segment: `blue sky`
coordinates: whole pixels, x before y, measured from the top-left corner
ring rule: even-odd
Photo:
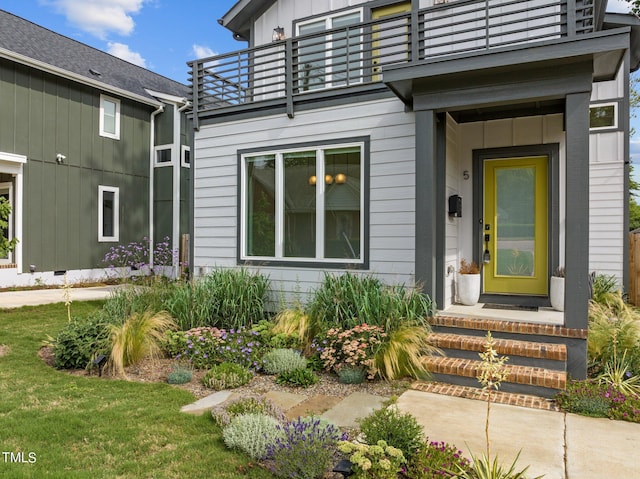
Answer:
[[[217,20],[235,4],[237,0],[0,0],[1,8],[49,29],[149,69],[155,72],[184,83],[188,81],[188,69],[186,62],[193,59],[243,49],[247,44],[233,40],[230,32],[218,24]],[[640,181],[640,118],[631,118],[637,133],[631,141],[632,162],[636,164],[636,177]],[[627,2],[620,0],[609,0],[609,11],[627,12],[629,8]]]

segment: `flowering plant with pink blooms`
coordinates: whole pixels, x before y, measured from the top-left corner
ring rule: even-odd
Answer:
[[[319,355],[324,368],[329,371],[338,372],[344,368],[359,369],[366,371],[369,379],[373,379],[376,373],[375,363],[374,359],[380,345],[387,335],[382,327],[364,324],[360,324],[350,329],[332,328],[327,331],[323,338],[318,338],[313,342],[312,347]]]

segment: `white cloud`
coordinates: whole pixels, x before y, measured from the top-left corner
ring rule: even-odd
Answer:
[[[623,13],[627,13],[630,11],[630,7],[629,2],[622,0],[609,0],[607,7],[607,12]]]
[[[193,44],[192,49],[193,54],[194,54],[196,59],[200,59],[213,56],[216,56],[218,53],[214,51],[210,48],[206,46],[195,44]]]
[[[108,33],[114,33],[125,36],[131,34],[135,25],[132,15],[138,13],[146,0],[50,0],[49,2],[72,23],[81,29],[90,33],[101,39],[105,39]]]
[[[127,45],[121,43],[113,42],[108,42],[108,53],[122,59],[141,67],[146,68],[146,61],[139,53],[131,51]]]

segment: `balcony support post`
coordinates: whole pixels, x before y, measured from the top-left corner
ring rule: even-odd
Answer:
[[[284,61],[285,79],[285,86],[286,108],[287,116],[291,119],[293,119],[295,115],[294,111],[293,92],[293,40],[289,37],[285,42],[285,57]]]

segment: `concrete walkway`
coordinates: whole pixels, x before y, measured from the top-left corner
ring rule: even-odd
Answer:
[[[53,289],[25,290],[0,292],[0,308],[18,308],[24,306],[31,306],[64,302],[63,288],[55,288]],[[72,301],[81,301],[98,300],[107,298],[115,288],[119,287],[115,285],[106,286],[79,288],[71,288],[70,295]]]

